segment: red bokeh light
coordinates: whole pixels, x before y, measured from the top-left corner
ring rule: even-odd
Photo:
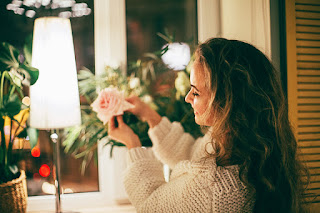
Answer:
[[[41,181],[41,177],[39,173],[34,173],[33,176],[33,180],[37,181],[37,182]]]
[[[40,168],[39,170],[39,174],[43,177],[48,177],[50,174],[50,168],[47,164],[43,164]]]
[[[31,151],[31,155],[34,157],[39,157],[40,155],[40,149],[39,148],[35,146]]]

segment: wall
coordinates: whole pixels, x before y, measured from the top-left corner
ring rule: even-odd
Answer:
[[[236,39],[240,40],[245,41],[254,45],[267,55],[271,59],[271,44],[270,21],[270,0],[220,0],[221,27],[221,36],[230,39]]]

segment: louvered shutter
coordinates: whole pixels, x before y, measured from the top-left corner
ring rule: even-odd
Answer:
[[[288,90],[289,112],[290,119],[295,130],[295,135],[298,141],[300,159],[306,163],[309,169],[311,176],[311,182],[305,195],[308,201],[312,203],[312,209],[320,213],[320,0],[286,0],[286,21],[287,43],[287,70]]]

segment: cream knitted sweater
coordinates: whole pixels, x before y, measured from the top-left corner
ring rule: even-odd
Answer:
[[[189,134],[185,133],[180,123],[175,122],[171,123],[166,117],[163,117],[160,123],[155,127],[149,130],[149,135],[153,143],[153,152],[143,148],[133,148],[128,151],[128,167],[125,173],[124,184],[130,200],[139,212],[155,213],[156,212],[162,213],[177,212],[185,213],[194,212],[252,212],[254,201],[249,199],[251,194],[243,183],[239,180],[239,169],[238,165],[222,167],[216,165],[215,160],[211,158],[204,161],[206,145],[210,138],[208,135],[196,140]],[[172,171],[169,182],[165,182],[162,163],[168,164]]]

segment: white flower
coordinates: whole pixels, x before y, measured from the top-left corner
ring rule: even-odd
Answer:
[[[177,43],[171,43],[166,45],[161,49],[168,47],[168,49],[161,57],[163,61],[169,68],[177,71],[178,70],[184,70],[185,68],[188,64],[190,60],[190,47],[185,43],[181,43],[175,42]]]
[[[148,104],[152,103],[153,99],[150,95],[143,95],[145,96],[141,97],[142,101]]]
[[[129,80],[129,85],[130,89],[132,89],[136,88],[140,86],[140,79],[136,77],[132,78]]]
[[[181,71],[182,72],[178,72],[178,75],[175,81],[175,87],[177,91],[176,98],[179,99],[181,95],[182,96],[184,97],[187,93],[190,87],[190,81],[188,77],[185,72]]]

